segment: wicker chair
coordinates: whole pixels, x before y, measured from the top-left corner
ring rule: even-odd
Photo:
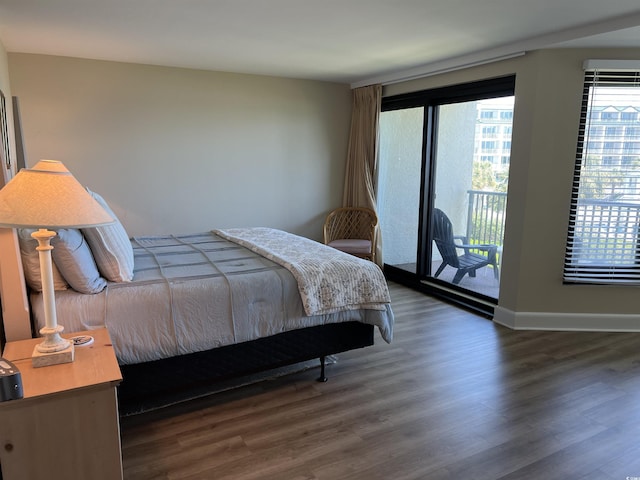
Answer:
[[[325,244],[349,254],[370,260],[375,262],[375,242],[376,228],[378,221],[376,214],[372,209],[361,207],[343,207],[332,211],[326,218],[323,231]]]

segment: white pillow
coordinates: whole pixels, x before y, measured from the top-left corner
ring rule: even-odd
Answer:
[[[17,233],[18,237],[22,263],[26,282],[30,289],[37,292],[41,292],[42,288],[40,268],[39,253],[36,249],[38,245],[38,241],[30,236],[36,229],[17,229]],[[66,290],[68,285],[53,262],[52,269],[54,288],[56,290]]]
[[[132,245],[124,228],[113,212],[101,196],[87,188],[88,192],[115,219],[115,223],[109,225],[82,229],[83,233],[89,244],[99,271],[108,280],[114,282],[130,282],[133,278],[134,258]]]

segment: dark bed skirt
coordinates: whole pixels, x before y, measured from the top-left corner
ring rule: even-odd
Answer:
[[[367,346],[373,345],[374,326],[359,322],[346,322],[305,328],[243,343],[151,362],[121,366],[123,380],[118,389],[118,395],[121,414],[125,415],[144,409],[143,405],[148,402],[152,403],[161,397],[179,398],[182,393],[187,399],[190,392],[211,386],[214,391],[216,383],[234,378]]]

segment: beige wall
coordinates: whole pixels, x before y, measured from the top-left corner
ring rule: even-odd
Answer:
[[[640,328],[637,287],[626,287],[562,285],[562,272],[579,117],[583,78],[582,61],[589,58],[640,59],[640,49],[590,50],[550,50],[533,52],[521,57],[497,63],[389,86],[384,89],[384,96],[512,74],[516,73],[516,87],[507,219],[498,314],[506,312],[512,316],[510,323],[518,328],[521,320],[531,326],[547,327],[555,322],[566,328],[632,328]]]
[[[341,201],[351,108],[351,92],[347,85],[329,83],[37,55],[11,53],[8,57],[13,94],[19,98],[28,167],[45,158],[61,160],[83,184],[104,195],[131,235],[203,231],[217,227],[269,225],[320,240],[323,217]]]

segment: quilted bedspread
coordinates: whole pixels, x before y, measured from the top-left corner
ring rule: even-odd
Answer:
[[[263,227],[235,228],[214,231],[217,235],[239,244],[287,268],[296,279],[306,315],[313,315],[331,313],[351,309],[363,309],[384,310],[390,302],[389,291],[382,271],[375,263],[352,256],[309,239],[276,229]]]

